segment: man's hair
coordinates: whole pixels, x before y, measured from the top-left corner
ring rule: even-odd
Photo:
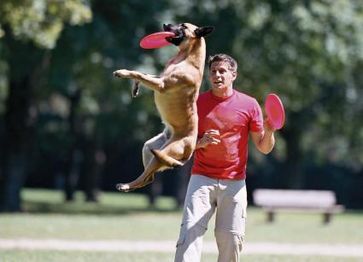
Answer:
[[[237,71],[238,66],[236,60],[234,59],[230,56],[226,54],[215,54],[217,55],[209,56],[208,60],[209,70],[211,67],[212,63],[219,62],[225,62],[229,64],[229,69],[234,72],[238,72]]]

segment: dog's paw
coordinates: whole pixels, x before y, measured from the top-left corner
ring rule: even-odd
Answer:
[[[115,77],[124,78],[131,78],[132,76],[132,72],[129,70],[123,69],[119,69],[121,70],[114,71],[113,74]]]
[[[123,192],[127,192],[130,191],[130,186],[128,184],[124,184],[120,183],[116,185],[116,189],[119,191]]]
[[[140,82],[138,81],[134,81],[134,83],[132,89],[132,97],[135,98],[139,95],[140,88],[139,84],[140,86]]]

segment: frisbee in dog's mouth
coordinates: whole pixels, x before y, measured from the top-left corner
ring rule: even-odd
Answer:
[[[145,49],[154,49],[159,48],[173,44],[165,39],[167,38],[174,37],[175,35],[175,33],[168,31],[161,31],[163,32],[158,32],[151,34],[148,35],[142,38],[140,42],[140,47],[144,48]]]

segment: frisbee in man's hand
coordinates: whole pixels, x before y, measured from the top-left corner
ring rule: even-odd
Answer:
[[[165,39],[168,37],[172,37],[176,35],[172,32],[164,31],[160,32],[158,32],[151,34],[150,34],[142,38],[140,42],[140,46],[145,49],[151,49],[160,48],[169,45],[171,45],[172,44]]]
[[[272,93],[266,97],[265,106],[265,108],[266,114],[273,128],[277,129],[281,129],[283,127],[285,120],[285,112],[284,107],[281,100],[276,94]]]

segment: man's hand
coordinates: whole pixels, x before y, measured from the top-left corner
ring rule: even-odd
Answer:
[[[270,132],[272,133],[276,131],[276,130],[272,125],[269,119],[269,118],[266,117],[264,120],[264,128],[265,132]]]
[[[202,138],[197,141],[196,149],[203,148],[204,148],[210,145],[216,145],[220,143],[221,142],[220,138],[220,134],[218,130],[213,129],[209,129],[204,133]]]

